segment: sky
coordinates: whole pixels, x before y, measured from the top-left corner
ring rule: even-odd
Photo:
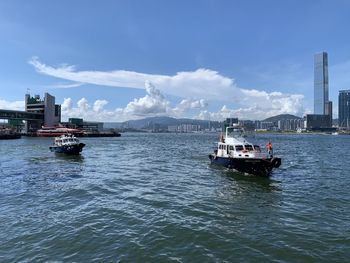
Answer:
[[[313,112],[313,65],[314,54],[324,51],[328,52],[330,98],[333,102],[334,118],[338,113],[338,90],[350,89],[350,51],[349,47],[350,1],[340,0],[329,1],[315,0],[302,1],[256,0],[235,1],[205,0],[163,0],[87,1],[1,0],[0,8],[0,109],[11,109],[24,110],[24,94],[28,92],[32,95],[38,94],[42,96],[47,92],[56,97],[56,103],[62,104],[62,116],[64,120],[71,117],[80,117],[90,121],[123,121],[154,116],[164,116],[219,120],[229,117],[258,120],[279,114],[287,113],[299,116]]]

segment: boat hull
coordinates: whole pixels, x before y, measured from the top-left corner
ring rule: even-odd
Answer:
[[[269,176],[271,173],[273,168],[278,168],[281,164],[281,158],[271,158],[267,159],[257,158],[239,158],[223,157],[217,156],[213,154],[209,154],[209,158],[213,164],[219,165],[231,169],[233,169],[239,172],[246,173],[259,176]]]
[[[21,138],[21,134],[0,134],[0,140],[6,140],[15,139],[19,139]]]
[[[78,143],[80,144],[73,145],[55,146],[50,146],[50,151],[52,152],[65,154],[76,155],[80,153],[85,145],[84,143]]]

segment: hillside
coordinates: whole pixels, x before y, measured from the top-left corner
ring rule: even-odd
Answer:
[[[274,116],[273,116],[266,119],[262,121],[267,122],[278,122],[279,120],[294,119],[301,119],[303,118],[294,115],[288,114],[282,114]]]

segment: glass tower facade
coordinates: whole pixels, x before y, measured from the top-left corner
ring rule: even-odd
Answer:
[[[328,74],[328,56],[326,52],[321,52],[323,53],[315,54],[314,59],[314,114],[330,115],[331,109],[330,111],[328,103],[329,99]]]
[[[339,92],[339,99],[338,103],[339,111],[339,127],[346,128],[350,128],[350,90],[342,90],[340,91]]]

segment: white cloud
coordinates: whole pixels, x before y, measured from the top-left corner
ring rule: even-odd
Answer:
[[[128,103],[128,104],[124,110],[125,113],[137,116],[143,116],[154,115],[152,116],[160,115],[164,115],[170,112],[170,102],[166,100],[163,94],[148,82],[146,82],[146,92],[147,92],[146,96],[138,99],[134,99],[133,101]]]
[[[203,99],[198,100],[190,99],[183,99],[173,110],[174,115],[179,117],[183,117],[184,113],[191,111],[196,111],[201,110],[208,107],[208,105],[209,105],[207,101]]]
[[[85,98],[81,98],[83,99],[80,99],[77,103],[79,110],[83,112],[87,112],[89,110],[90,106],[88,103],[88,100]]]
[[[103,100],[97,100],[94,102],[93,109],[96,112],[100,112],[102,111],[104,106],[109,103],[107,102],[109,101]]]
[[[15,110],[24,111],[25,105],[24,101],[17,101],[11,102],[4,100],[0,99],[0,109]]]
[[[84,83],[60,83],[52,85],[53,88],[71,88],[78,87],[84,85]]]
[[[119,70],[106,72],[96,71],[76,71],[74,66],[69,66],[65,65],[57,68],[46,65],[38,60],[35,56],[29,62],[39,73],[59,78],[76,82],[106,86],[133,88],[143,89],[146,82],[150,82],[162,92],[168,94],[183,97],[191,97],[205,99],[232,100],[234,93],[237,89],[233,79],[228,78],[221,75],[215,71],[207,69],[200,69],[190,72],[179,72],[172,76],[141,73],[131,71]]]
[[[300,115],[304,114],[303,104],[304,96],[297,94],[287,94],[279,92],[271,92],[261,91],[254,89],[243,89],[238,87],[235,83],[234,79],[223,76],[215,71],[207,69],[199,69],[195,71],[185,72],[179,72],[174,75],[161,75],[141,73],[131,71],[119,70],[105,72],[99,71],[77,71],[75,66],[63,65],[55,68],[44,64],[34,57],[29,62],[39,73],[55,77],[80,83],[92,84],[106,86],[136,88],[146,89],[147,94],[144,98],[135,99],[128,104],[125,109],[118,109],[117,114],[121,112],[135,116],[144,116],[152,114],[157,115],[174,115],[180,117],[189,110],[201,110],[203,116],[207,114],[204,109],[207,105],[209,101],[222,101],[226,104],[230,103],[232,109],[225,108],[210,115],[217,120],[221,116],[226,116],[229,114],[236,114],[243,118],[261,119],[275,115],[285,113]],[[79,101],[79,108],[83,111],[87,111],[91,108],[96,109],[100,112],[105,112],[101,109],[108,103],[97,102],[98,105],[89,106],[86,100]],[[184,98],[177,107],[171,108],[169,103],[162,94],[169,94]]]
[[[61,106],[62,111],[70,111],[73,107],[73,103],[71,98],[64,98],[64,101]]]
[[[290,102],[288,99],[287,103],[283,104],[283,99],[280,101],[276,99],[276,104],[272,105],[269,107],[261,107],[257,105],[253,105],[249,107],[235,109],[231,109],[224,105],[219,111],[215,112],[210,112],[207,110],[202,110],[195,118],[206,120],[224,120],[225,118],[236,117],[240,119],[261,120],[273,116],[281,114],[293,114],[299,116],[304,114],[302,106],[299,102],[299,98],[295,98],[295,101]]]

